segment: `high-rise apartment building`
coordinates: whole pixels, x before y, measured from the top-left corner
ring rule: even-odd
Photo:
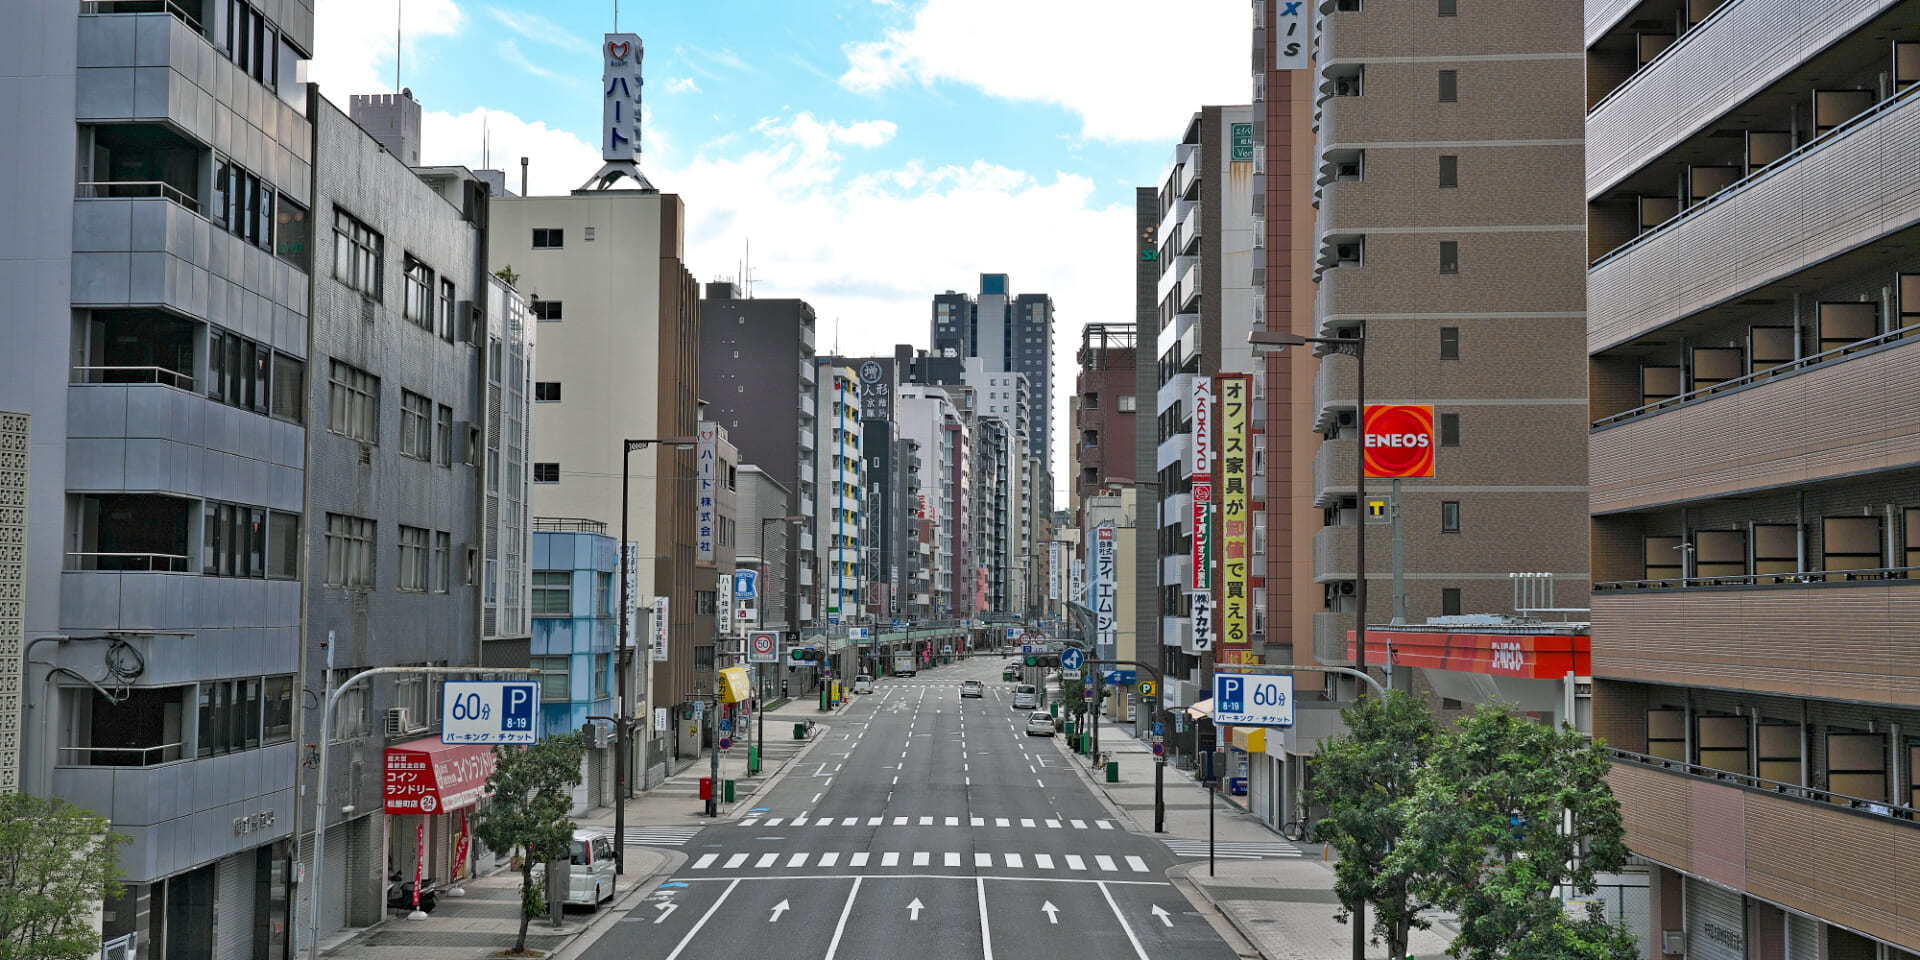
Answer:
[[[929,609],[927,615],[941,620],[968,616],[972,607],[961,607],[963,571],[970,571],[973,556],[963,532],[967,527],[971,503],[966,494],[971,474],[966,452],[969,442],[968,429],[950,395],[940,386],[909,382],[901,384],[895,402],[895,419],[904,442],[913,442],[922,485],[915,504],[915,520],[919,522],[915,552],[924,557],[923,577],[929,599],[915,604]]]
[[[930,355],[936,359],[978,357],[989,372],[1022,374],[1026,377],[1034,398],[1032,417],[1042,427],[1031,432],[1026,442],[1029,455],[1037,458],[1050,478],[1053,470],[1051,455],[1051,413],[1053,301],[1047,293],[1010,294],[1007,274],[981,274],[977,297],[949,290],[933,297]]]
[[[1075,472],[1070,492],[1071,506],[1076,512],[1084,498],[1102,491],[1108,481],[1116,478],[1131,480],[1135,469],[1135,434],[1137,416],[1135,326],[1131,324],[1090,324],[1083,328],[1078,353],[1074,402],[1069,406],[1070,430],[1074,438]]]
[[[1920,795],[1920,691],[1912,665],[1920,646],[1907,609],[1920,593],[1920,506],[1912,481],[1920,462],[1912,432],[1920,322],[1920,181],[1913,164],[1920,111],[1920,2],[1803,5],[1731,0],[1680,5],[1590,2],[1586,9],[1587,358],[1589,362],[1594,730],[1615,753],[1612,777],[1633,851],[1653,863],[1648,941],[1694,960],[1758,957],[1911,958],[1920,952],[1920,884],[1911,868]]]
[[[860,614],[863,577],[861,546],[865,523],[864,478],[860,425],[860,381],[856,370],[837,359],[821,358],[816,365],[818,370],[816,394],[820,432],[816,445],[815,470],[818,478],[812,531],[819,570],[817,605],[823,623],[829,626],[847,625]]]

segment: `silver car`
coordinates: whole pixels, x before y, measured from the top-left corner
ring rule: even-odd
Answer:
[[[1036,711],[1030,714],[1026,723],[1026,733],[1030,736],[1037,735],[1051,737],[1055,734],[1056,730],[1053,717],[1047,712]]]

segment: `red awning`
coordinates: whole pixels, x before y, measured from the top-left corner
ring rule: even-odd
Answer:
[[[438,738],[429,737],[385,749],[384,763],[384,809],[388,814],[431,814],[449,811],[472,805],[485,795],[487,780],[495,768],[496,760],[489,745],[444,745]]]
[[[1368,629],[1367,658],[1370,664],[1385,663],[1389,641],[1394,665],[1513,677],[1559,679],[1569,672],[1582,677],[1591,675],[1590,636],[1551,634],[1542,635],[1461,633]],[[1348,630],[1348,656],[1354,653],[1355,633]]]

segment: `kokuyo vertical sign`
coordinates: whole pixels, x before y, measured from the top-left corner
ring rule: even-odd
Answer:
[[[1225,646],[1250,645],[1250,476],[1250,377],[1230,374],[1218,377],[1218,420],[1220,432],[1220,469],[1221,563],[1220,643]]]
[[[1214,406],[1211,379],[1204,376],[1195,376],[1191,396],[1194,461],[1192,467],[1191,568],[1189,590],[1212,592],[1214,547],[1212,523],[1214,440]]]
[[[1367,405],[1363,422],[1363,436],[1365,469],[1367,478],[1429,478],[1434,476],[1434,449],[1436,445],[1432,405],[1399,404],[1395,405]]]

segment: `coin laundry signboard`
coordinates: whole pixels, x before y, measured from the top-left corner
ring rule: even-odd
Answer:
[[[484,796],[487,780],[497,764],[491,747],[483,745],[449,745],[427,738],[386,749],[384,757],[383,803],[385,812],[391,814],[434,814],[470,806]]]
[[[1434,416],[1432,405],[1368,405],[1365,412],[1363,437],[1366,474],[1367,478],[1429,478],[1434,476]]]

